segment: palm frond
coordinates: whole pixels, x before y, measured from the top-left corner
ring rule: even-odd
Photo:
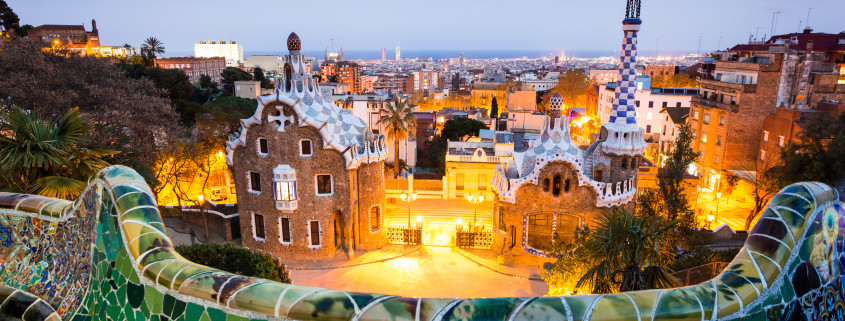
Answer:
[[[40,195],[65,199],[74,199],[80,195],[87,185],[82,181],[70,178],[57,176],[48,176],[37,179],[33,186],[38,191],[36,192]]]

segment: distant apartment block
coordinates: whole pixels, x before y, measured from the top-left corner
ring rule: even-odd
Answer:
[[[225,42],[221,40],[217,42],[211,41],[200,41],[194,45],[194,55],[199,58],[225,57],[227,67],[238,67],[244,60],[242,45],[229,40]]]
[[[156,67],[167,69],[179,69],[185,72],[188,76],[191,82],[197,82],[203,74],[210,76],[212,81],[217,82],[221,82],[221,73],[226,67],[226,63],[223,57],[206,58],[186,57],[177,57],[173,58],[160,58],[156,59],[155,64]]]

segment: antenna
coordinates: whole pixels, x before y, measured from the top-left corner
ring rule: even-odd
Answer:
[[[810,7],[808,10],[807,18],[806,23],[806,28],[810,28],[809,22],[810,20],[810,15],[811,11],[815,8],[814,7]]]
[[[804,21],[800,20],[799,21],[799,25],[798,32],[801,32],[802,30],[802,22]]]
[[[759,30],[762,28],[764,28],[764,26],[761,26],[757,27],[755,38],[755,41],[758,41],[759,39]]]
[[[775,34],[776,27],[777,23],[777,18],[782,11],[774,11],[773,13],[772,24],[771,33],[773,37]]]

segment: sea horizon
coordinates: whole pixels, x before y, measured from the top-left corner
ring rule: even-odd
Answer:
[[[448,58],[458,58],[463,51],[463,57],[469,59],[511,59],[526,58],[530,59],[545,58],[553,59],[560,51],[542,50],[424,50],[401,50],[401,59],[423,59],[430,58],[437,60]],[[567,58],[586,58],[617,57],[620,52],[611,50],[574,50],[565,52]],[[381,59],[381,50],[344,50],[344,55],[347,60],[376,60]],[[244,51],[244,58],[254,55],[277,55],[282,56],[286,55],[287,51],[278,50],[256,51]],[[677,50],[668,50],[658,53],[662,56],[671,56],[676,57],[694,53],[689,51]],[[325,55],[325,50],[302,50],[304,55],[322,59]],[[166,53],[166,57],[176,57],[193,56],[193,52],[174,51]],[[387,49],[386,54],[387,60],[395,60],[395,49]],[[654,57],[642,51],[640,57]]]

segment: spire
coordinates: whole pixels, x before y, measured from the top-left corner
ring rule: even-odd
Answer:
[[[626,20],[633,19],[639,20],[640,18],[641,1],[639,0],[629,0],[627,1],[626,12]]]

